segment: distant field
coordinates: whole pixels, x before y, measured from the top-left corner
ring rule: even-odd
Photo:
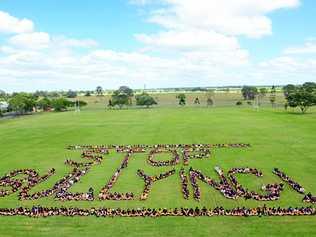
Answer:
[[[242,94],[235,92],[224,93],[226,92],[219,92],[214,94],[212,98],[214,102],[214,107],[220,107],[235,106],[236,102],[242,100],[245,106],[247,101],[243,101]],[[155,93],[151,94],[155,99],[158,103],[158,107],[173,107],[178,106],[178,101],[176,97],[179,93]],[[186,100],[187,106],[204,107],[208,104],[206,103],[207,99],[207,94],[202,92],[195,93],[186,93]],[[107,105],[111,95],[105,95],[103,96],[89,96],[91,97],[80,96],[79,98],[88,102],[92,107],[103,108]],[[277,93],[276,101],[276,105],[280,107],[284,105],[285,100],[283,94],[284,93]],[[260,101],[263,106],[271,107],[269,99],[269,94],[268,94]],[[201,105],[195,105],[194,102],[195,98],[199,98]],[[135,102],[133,99],[133,103],[135,106]]]
[[[80,112],[47,113],[0,121],[0,177],[13,169],[24,168],[34,168],[42,174],[54,167],[57,171],[55,175],[31,191],[37,191],[50,187],[71,169],[63,164],[68,157],[80,162],[80,153],[65,150],[66,145],[77,144],[120,144],[235,143],[250,143],[253,147],[246,149],[215,149],[210,159],[192,161],[190,165],[215,178],[214,166],[220,166],[226,173],[230,168],[250,166],[260,169],[265,175],[261,178],[240,175],[239,180],[250,189],[258,191],[263,184],[281,182],[271,171],[275,167],[280,168],[315,195],[316,165],[316,108],[304,115],[285,112],[283,108],[271,108],[268,102],[258,111],[249,106],[238,107],[233,104],[242,97],[237,94],[215,94],[215,108],[195,107],[191,106],[196,94],[188,96],[189,107],[175,108],[177,104],[174,94],[157,95],[160,108],[146,109],[114,110],[103,110],[108,97],[84,97],[90,104]],[[209,217],[187,218],[181,217],[143,218],[78,218],[55,217],[44,219],[32,219],[25,217],[0,217],[0,236],[123,236],[316,236],[316,216],[311,217],[253,217],[249,218],[229,217]],[[138,199],[131,201],[58,202],[51,198],[46,198],[35,201],[18,201],[16,194],[0,199],[0,207],[10,207],[40,205],[46,206],[107,207],[135,208],[140,207],[212,207],[221,206],[228,208],[239,206],[253,207],[265,204],[269,206],[307,206],[301,202],[302,197],[287,186],[282,193],[279,201],[267,202],[239,199],[235,201],[226,199],[217,191],[201,183],[202,197],[200,202],[194,201],[192,197],[188,200],[183,199],[178,174],[155,184],[148,200],[143,202]],[[146,164],[146,154],[136,154],[112,191],[125,192],[133,191],[138,198],[145,184],[136,174],[138,168],[144,169],[147,174],[158,174],[171,169],[169,167],[155,168]],[[70,190],[74,192],[85,192],[92,186],[97,193],[113,173],[124,156],[113,152],[104,159],[101,165],[96,166]],[[177,171],[183,166],[179,165],[175,167]],[[279,95],[278,102],[283,100]]]

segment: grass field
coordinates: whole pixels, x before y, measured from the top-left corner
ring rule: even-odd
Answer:
[[[138,109],[105,111],[101,106],[91,105],[79,113],[70,112],[60,113],[47,113],[0,121],[0,177],[11,170],[22,168],[34,168],[42,174],[51,168],[56,168],[56,174],[46,182],[36,187],[31,191],[38,191],[51,186],[71,169],[63,164],[68,157],[80,162],[80,153],[65,150],[66,145],[77,144],[131,144],[188,143],[250,143],[253,147],[245,149],[216,149],[210,159],[192,161],[189,165],[212,177],[217,177],[213,167],[218,165],[226,172],[229,168],[250,166],[260,169],[265,175],[261,178],[239,175],[239,179],[248,189],[257,190],[265,183],[272,183],[281,181],[271,172],[274,167],[279,168],[315,195],[316,191],[316,113],[315,108],[305,115],[288,113],[283,110],[266,107],[256,111],[250,107],[217,107],[208,109],[203,107]],[[32,219],[25,217],[0,217],[0,236],[167,236],[316,236],[316,216],[311,217],[253,217],[249,218],[227,217],[211,217],[187,218],[181,217],[145,218],[98,218],[94,217],[80,218],[53,217],[45,219]],[[178,174],[155,183],[148,199],[144,203],[138,199],[131,201],[59,202],[50,197],[36,201],[18,201],[16,194],[0,199],[0,207],[8,207],[40,205],[46,206],[107,207],[135,208],[140,207],[210,207],[222,206],[229,208],[240,206],[254,207],[265,203],[269,206],[305,206],[301,201],[302,197],[287,186],[282,193],[279,201],[263,202],[239,199],[235,201],[226,199],[218,192],[201,183],[202,197],[200,202],[183,199]],[[133,192],[138,196],[142,191],[144,183],[136,174],[137,169],[144,169],[146,173],[154,175],[171,169],[170,167],[156,168],[149,166],[146,162],[146,155],[138,154],[133,156],[128,167],[122,174],[112,191]],[[124,156],[113,152],[105,158],[101,165],[97,165],[72,188],[72,192],[85,192],[92,186],[97,193],[112,175]],[[180,164],[175,169],[180,170]]]

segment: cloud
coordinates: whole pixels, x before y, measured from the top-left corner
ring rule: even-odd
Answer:
[[[144,45],[139,50],[128,52],[113,50],[104,48],[92,39],[78,39],[61,36],[51,35],[45,32],[37,32],[32,28],[32,32],[20,32],[13,36],[8,36],[7,44],[0,46],[0,83],[5,90],[24,90],[33,91],[39,89],[49,90],[64,89],[92,89],[99,85],[109,89],[125,84],[135,88],[142,88],[145,83],[149,87],[205,86],[248,84],[275,84],[298,83],[316,78],[316,58],[297,58],[299,51],[305,51],[312,48],[312,41],[308,41],[305,45],[287,49],[277,57],[257,63],[252,62],[252,58],[247,49],[242,47],[239,42],[239,37],[244,36],[258,38],[272,33],[272,22],[267,15],[275,10],[296,7],[300,4],[298,0],[256,0],[215,1],[189,0],[165,0],[149,1],[132,1],[142,7],[147,4],[154,4],[155,11],[150,10],[148,20],[161,26],[160,31],[149,34],[142,32],[135,34],[135,38]]]
[[[47,48],[49,45],[51,41],[50,36],[48,33],[44,32],[34,32],[30,33],[24,33],[16,35],[10,38],[9,39],[9,44],[10,44],[19,48],[36,49],[40,49]]]
[[[171,30],[152,35],[142,34],[137,34],[135,38],[147,45],[155,47],[172,49],[187,50],[205,50],[210,49],[229,50],[236,49],[240,47],[238,42],[236,38],[227,36],[211,31],[196,30],[188,31],[177,31]]]
[[[88,48],[93,48],[97,46],[98,46],[98,42],[94,41],[96,40],[88,39],[78,39],[63,37],[57,37],[53,38],[53,44],[57,44],[61,47],[71,47]]]
[[[290,8],[298,7],[301,1],[297,0],[233,0],[235,1],[227,0],[218,1],[216,0],[163,0],[159,1],[165,4],[165,6],[158,10],[151,12],[151,16],[149,17],[149,21],[160,25],[168,29],[175,29],[179,30],[190,29],[198,29],[211,30],[228,35],[241,35],[253,38],[258,38],[272,33],[271,21],[268,17],[267,14],[276,10]]]
[[[32,21],[27,19],[19,19],[15,17],[14,17],[7,13],[2,11],[0,11],[0,33],[28,33],[33,31],[34,29],[34,25]]]
[[[143,6],[154,2],[154,0],[129,0],[129,2],[130,4],[141,5]]]
[[[303,46],[300,46],[290,47],[284,50],[284,54],[292,55],[303,54],[316,54],[316,40],[314,39],[309,39],[311,40],[307,40]]]

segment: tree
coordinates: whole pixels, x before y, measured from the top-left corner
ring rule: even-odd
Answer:
[[[16,93],[9,101],[9,105],[12,110],[21,115],[28,112],[32,112],[36,104],[36,100],[37,98],[32,95],[25,93]]]
[[[296,86],[292,84],[289,84],[283,87],[283,92],[286,99],[288,98],[289,94],[290,94],[296,90]]]
[[[192,92],[203,91],[207,91],[207,89],[205,88],[200,87],[196,87],[191,89]]]
[[[276,90],[275,86],[272,86],[271,91],[270,89],[270,94],[269,99],[272,106],[273,108],[275,106],[276,98]]]
[[[157,103],[154,98],[150,96],[150,95],[146,93],[142,93],[142,94],[136,96],[136,105],[141,106],[146,106],[147,108],[153,105],[156,105]]]
[[[258,93],[258,89],[256,87],[250,86],[243,86],[242,91],[241,89],[242,95],[243,96],[245,100],[254,100],[256,96]]]
[[[179,94],[175,97],[178,99],[179,103],[179,105],[184,106],[186,103],[186,95],[183,93]]]
[[[214,103],[212,98],[208,97],[210,98],[207,98],[207,106],[213,106]]]
[[[52,103],[51,100],[50,100],[46,97],[43,98],[36,103],[37,106],[41,109],[45,111],[47,111],[52,107]]]
[[[295,89],[290,91],[286,97],[288,105],[293,108],[299,107],[301,111],[303,114],[307,111],[309,107],[316,105],[316,83],[310,82],[306,83],[305,83],[301,86],[295,86]]]
[[[47,97],[48,96],[48,92],[46,91],[36,91],[33,95],[37,97]]]
[[[67,98],[76,98],[77,96],[77,92],[70,90],[66,93]]]
[[[127,95],[128,97],[128,101],[129,105],[132,105],[132,98],[134,95],[134,93],[132,89],[126,86],[122,86],[117,90],[121,93],[123,93]]]
[[[260,96],[265,97],[268,92],[269,91],[265,88],[260,88],[259,91]]]
[[[303,86],[307,92],[312,93],[314,93],[316,90],[316,83],[312,82],[307,82],[303,84]]]
[[[238,106],[240,106],[244,103],[241,101],[237,101],[236,104]]]
[[[215,95],[215,90],[213,89],[209,89],[209,91],[208,89],[206,93],[207,101],[207,106],[213,106],[214,104],[214,99],[213,99]]]
[[[113,103],[111,99],[109,99],[107,107],[108,106],[110,108],[114,107]]]
[[[78,102],[77,100],[77,105],[79,105],[79,107],[84,107],[88,105],[88,103],[84,101],[80,100]]]
[[[86,91],[85,94],[86,97],[90,97],[91,96],[91,92],[90,91]]]
[[[130,105],[129,99],[129,95],[122,90],[117,90],[113,92],[112,97],[112,105],[114,106],[118,105],[120,109],[125,105]]]
[[[194,101],[194,103],[195,105],[200,104],[199,98],[197,96]]]
[[[97,86],[96,91],[97,96],[102,96],[103,94],[103,88],[101,86]]]
[[[66,111],[68,107],[70,107],[74,106],[74,102],[69,101],[66,99],[62,97],[61,98],[53,99],[51,102],[51,104],[54,109],[54,111],[59,112]]]

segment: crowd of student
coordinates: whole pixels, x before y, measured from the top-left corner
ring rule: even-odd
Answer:
[[[133,152],[129,151],[124,158],[120,166],[112,176],[108,182],[101,190],[99,196],[99,200],[113,200],[117,201],[124,200],[130,200],[134,199],[134,194],[132,193],[120,193],[114,192],[116,193],[110,193],[110,190],[117,181],[123,169],[127,167],[129,161],[132,153]]]
[[[145,150],[152,149],[163,149],[192,148],[242,148],[246,148],[250,147],[250,144],[238,143],[229,143],[225,144],[160,144],[150,145],[146,144],[124,145],[117,145],[113,144],[105,145],[72,145],[67,147],[67,149],[72,150],[82,150],[107,151],[110,149],[114,149],[121,152],[127,152],[133,150],[140,152],[144,152]]]
[[[18,191],[18,190],[29,189],[46,180],[55,173],[55,169],[53,169],[49,170],[47,174],[43,176],[40,176],[35,170],[31,169],[18,169],[20,170],[16,170],[12,171],[4,176],[0,179],[0,185],[1,187],[5,187],[5,189],[0,189],[0,197],[3,197],[9,195]],[[17,177],[20,176],[20,178]]]
[[[221,192],[224,197],[231,199],[236,199],[238,196],[235,190],[233,189],[224,175],[222,170],[218,167],[215,167],[215,171],[218,173],[220,180],[219,182],[214,181],[213,179],[209,177],[204,175],[201,171],[197,170],[196,170],[191,167],[189,171],[190,173],[190,178],[193,189],[193,195],[196,200],[199,201],[201,196],[201,192],[199,187],[197,183],[197,179],[201,180],[202,181],[212,187]]]
[[[252,174],[258,177],[262,177],[263,176],[262,172],[258,170],[255,168],[250,168],[246,167],[248,168],[234,168],[228,171],[228,175],[231,181],[237,192],[238,196],[244,197],[246,199],[254,199],[260,201],[271,201],[278,200],[280,197],[280,193],[283,189],[283,184],[269,184],[262,187],[262,191],[267,191],[269,193],[265,195],[257,193],[253,191],[249,191],[242,186],[237,180],[234,174]]]
[[[273,173],[277,175],[279,177],[284,181],[290,185],[294,190],[301,194],[304,194],[305,193],[305,189],[298,183],[293,180],[283,172],[278,169],[279,168],[274,168]]]
[[[316,204],[316,197],[314,196],[310,193],[309,193],[305,195],[303,199],[303,202],[312,203],[312,204]]]
[[[65,162],[66,165],[68,165],[79,168],[82,167],[89,167],[93,165],[95,163],[91,162],[86,163],[78,162],[71,160],[67,159]]]
[[[149,153],[147,161],[151,166],[161,167],[164,166],[172,166],[177,165],[180,161],[180,157],[177,151],[173,149],[166,150],[162,149],[156,149],[158,148],[151,150]],[[154,160],[155,155],[159,153],[171,153],[173,157],[173,159],[171,160],[162,161],[158,161]]]
[[[33,186],[28,185],[22,188],[22,189],[19,194],[19,198],[22,200],[36,200],[41,198],[50,196],[54,194],[56,199],[62,201],[68,201],[73,200],[80,201],[89,200],[92,198],[88,195],[81,194],[75,193],[76,194],[68,193],[67,191],[70,187],[79,181],[82,176],[86,174],[91,167],[86,167],[82,169],[74,168],[72,172],[60,179],[59,181],[55,183],[53,187],[48,189],[30,194],[29,193],[30,190]]]
[[[188,179],[186,173],[185,175],[185,171],[183,167],[179,172],[181,181],[182,192],[184,199],[189,199],[189,194],[188,183]]]
[[[209,148],[190,148],[188,149],[184,149],[183,154],[187,157],[190,159],[202,159],[210,157],[211,153]]]
[[[153,218],[160,217],[173,217],[177,216],[190,217],[201,217],[224,216],[247,217],[256,216],[260,217],[265,216],[311,216],[315,215],[316,211],[315,207],[297,207],[293,208],[269,207],[264,206],[262,207],[247,208],[243,207],[238,207],[231,209],[225,209],[222,207],[218,207],[211,209],[205,207],[201,208],[174,208],[170,209],[164,208],[148,208],[126,209],[116,208],[118,209],[108,208],[94,208],[86,209],[66,207],[56,207],[50,208],[38,206],[34,206],[31,208],[26,208],[22,207],[16,208],[0,208],[0,216],[25,216],[35,218],[39,218],[56,216],[73,217],[78,216],[85,217],[89,216],[104,217],[149,217]]]
[[[71,193],[67,191],[71,186],[79,181],[82,176],[86,174],[93,165],[102,161],[103,154],[109,154],[109,149],[114,148],[118,152],[127,152],[121,165],[107,183],[102,189],[99,195],[99,200],[130,200],[134,199],[134,194],[130,192],[126,193],[110,193],[110,190],[117,181],[123,169],[127,167],[130,158],[133,153],[144,152],[150,148],[152,149],[149,154],[148,161],[152,166],[165,166],[178,164],[180,159],[176,149],[183,148],[184,161],[191,159],[200,159],[210,157],[210,148],[215,147],[248,147],[251,145],[245,144],[216,144],[212,145],[198,144],[187,145],[177,144],[161,144],[157,145],[138,145],[122,146],[114,145],[106,146],[78,145],[67,147],[71,150],[83,150],[81,157],[92,162],[84,163],[68,160],[64,163],[73,167],[73,171],[58,181],[52,188],[30,194],[30,189],[42,182],[46,180],[55,173],[54,169],[50,170],[46,175],[40,176],[35,170],[29,169],[25,169],[15,170],[0,178],[0,187],[5,187],[5,189],[0,189],[0,198],[19,191],[19,200],[35,200],[55,194],[55,199],[61,201],[91,201],[95,200],[93,187],[86,193]],[[209,216],[220,215],[243,216],[268,215],[315,215],[315,208],[310,207],[306,208],[255,208],[251,209],[243,208],[238,208],[230,210],[225,210],[222,208],[217,208],[212,210],[204,209],[189,209],[185,208],[177,209],[138,209],[134,210],[108,209],[50,208],[35,207],[30,210],[26,208],[6,209],[0,209],[0,215],[23,215],[32,217],[41,216],[55,216],[53,215],[78,216],[92,215],[101,216],[149,216],[153,217],[164,216]],[[219,167],[214,167],[219,177],[219,181],[217,182],[206,176],[200,171],[190,168],[189,172],[189,176],[193,190],[193,196],[198,202],[201,197],[201,190],[196,180],[201,180],[222,193],[226,198],[235,199],[239,197],[261,201],[267,201],[278,200],[283,189],[283,184],[271,184],[265,185],[261,188],[268,193],[264,195],[245,189],[236,179],[235,174],[252,174],[258,177],[262,177],[262,172],[254,168],[234,168],[228,171],[228,181],[223,172]],[[143,170],[138,170],[137,173],[145,182],[145,186],[140,198],[142,201],[147,199],[151,188],[154,182],[166,178],[175,173],[175,169],[164,173],[153,176],[146,175]],[[289,184],[292,188],[301,194],[305,194],[304,188],[281,171],[276,168],[272,172]],[[188,178],[183,168],[179,172],[181,181],[182,192],[184,199],[189,199]],[[154,161],[154,155],[163,152],[169,152],[173,154],[174,159],[166,161]],[[303,197],[303,202],[314,204],[316,203],[316,198],[310,192]]]
[[[152,184],[157,181],[168,177],[174,174],[175,173],[175,169],[174,169],[167,172],[152,176],[146,175],[144,171],[142,170],[138,170],[137,173],[144,181],[145,183],[144,189],[140,197],[140,200],[146,200],[148,197]]]
[[[189,174],[191,183],[193,190],[193,196],[195,200],[200,201],[201,195],[201,191],[199,185],[197,183],[197,179],[200,175],[200,174],[192,169],[192,167],[190,168],[190,172]]]

